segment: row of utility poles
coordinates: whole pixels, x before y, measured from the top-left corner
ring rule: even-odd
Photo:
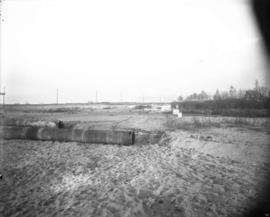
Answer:
[[[5,90],[5,86],[3,89],[3,92],[0,92],[0,96],[2,96],[2,100],[4,106],[5,103],[5,94],[6,96]],[[59,90],[57,87],[56,92],[56,104],[60,103],[59,102]],[[96,91],[95,102],[98,103],[98,91]],[[120,96],[120,102],[123,102],[123,96],[121,91]],[[142,101],[144,102],[144,94],[142,97]],[[0,91],[1,89],[1,84],[0,85]],[[160,96],[160,100],[161,102],[161,98]],[[1,80],[0,82],[1,83]]]
[[[0,96],[2,96],[2,100],[4,106],[5,103],[5,94],[6,96],[5,90],[5,86],[3,89],[3,92],[0,92]],[[56,104],[60,103],[59,102],[59,90],[57,87],[56,92]],[[95,102],[98,103],[98,91],[96,91]],[[121,91],[120,96],[120,102],[123,102],[123,96]],[[144,94],[142,97],[142,102],[144,102]],[[1,89],[1,84],[0,85],[0,91]],[[159,98],[160,100],[161,103],[161,97]],[[1,83],[1,80],[0,82]]]
[[[57,87],[56,92],[56,104],[60,103],[59,102],[59,91]],[[98,91],[96,91],[95,94],[95,102],[98,103],[99,102],[98,99]],[[121,91],[120,94],[120,102],[123,102],[123,95]],[[142,101],[144,104],[144,93],[142,96]],[[161,97],[160,95],[159,100],[161,103]]]

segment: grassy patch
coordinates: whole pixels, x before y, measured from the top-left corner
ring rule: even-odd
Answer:
[[[70,113],[77,112],[81,111],[81,108],[77,107],[69,108],[62,107],[60,108],[53,108],[46,110],[44,110],[44,112],[53,113]]]
[[[165,127],[170,130],[178,129],[191,130],[203,128],[218,127],[220,127],[220,123],[216,122],[211,120],[211,118],[204,118],[198,117],[184,118],[178,119],[174,117],[170,116],[168,116],[165,123]]]
[[[153,108],[149,105],[137,105],[134,107],[134,109],[138,109],[142,110],[147,108],[151,109],[149,108]]]
[[[263,127],[265,128],[270,127],[270,119],[266,118],[255,118],[233,117],[213,117],[201,116],[189,117],[177,118],[173,116],[168,115],[165,123],[165,127],[170,130],[182,129],[185,130],[192,130],[205,128],[218,127],[223,127],[228,126],[232,127],[234,126],[239,127],[239,126],[243,127],[247,126],[248,127]]]

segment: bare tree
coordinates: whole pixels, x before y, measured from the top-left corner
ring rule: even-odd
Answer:
[[[235,88],[231,85],[230,88],[229,92],[230,98],[236,98],[237,94],[237,92]]]
[[[221,95],[220,94],[219,89],[217,89],[216,92],[213,97],[214,100],[218,100],[221,99]]]
[[[181,96],[180,95],[177,99],[177,101],[183,101],[183,97]]]

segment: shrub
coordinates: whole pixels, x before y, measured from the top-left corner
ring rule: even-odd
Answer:
[[[168,115],[164,126],[170,130],[180,129],[187,130],[193,130],[202,128],[219,127],[220,127],[221,123],[220,125],[219,121],[214,121],[210,119],[212,118],[206,117],[184,117],[180,119],[176,119],[176,118]]]
[[[136,109],[140,109],[151,108],[151,106],[149,105],[137,105],[133,108]]]

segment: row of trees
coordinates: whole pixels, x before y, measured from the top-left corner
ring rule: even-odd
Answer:
[[[224,91],[220,92],[218,88],[213,96],[212,96],[204,91],[202,89],[201,93],[194,93],[186,97],[185,99],[181,96],[177,97],[179,102],[184,101],[195,101],[216,100],[237,99],[244,99],[250,101],[257,101],[259,102],[265,100],[265,99],[270,97],[270,91],[265,87],[260,85],[257,79],[255,82],[255,87],[252,89],[245,90],[241,89],[237,90],[235,87],[231,86],[230,87],[228,91]]]
[[[258,81],[256,79],[255,83],[255,87],[252,89],[244,90],[240,89],[238,90],[231,86],[228,91],[219,92],[221,91],[217,90],[215,94],[212,96],[202,91],[199,94],[195,93],[190,95],[183,100],[183,97],[179,97],[177,102],[173,102],[172,105],[174,107],[178,106],[185,113],[197,114],[204,115],[215,115],[234,116],[257,117],[270,117],[270,91],[266,87],[260,86]]]
[[[208,94],[203,90],[202,89],[201,93],[194,93],[188,96],[188,98],[187,96],[185,100],[189,101],[198,100],[207,100],[211,99],[211,96]]]

